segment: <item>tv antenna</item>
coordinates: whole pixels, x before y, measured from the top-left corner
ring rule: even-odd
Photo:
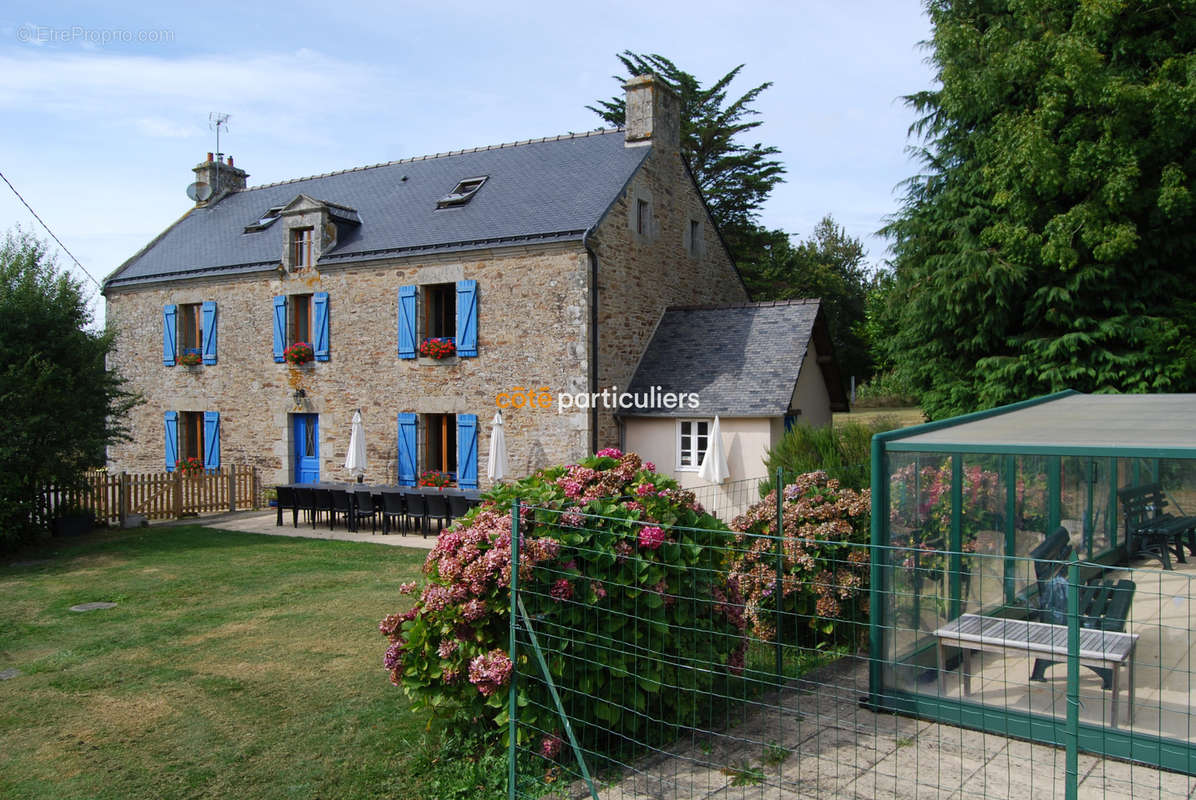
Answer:
[[[219,179],[219,169],[223,158],[223,154],[220,150],[220,135],[222,127],[227,131],[230,116],[228,113],[216,112],[214,111],[209,113],[209,126],[216,131],[216,154],[215,185],[212,191],[218,191],[220,186]]]
[[[224,154],[220,150],[220,136],[222,128],[227,130],[230,116],[228,113],[216,112],[210,112],[209,117],[209,122],[210,128],[215,130],[216,134],[216,154],[218,158]]]

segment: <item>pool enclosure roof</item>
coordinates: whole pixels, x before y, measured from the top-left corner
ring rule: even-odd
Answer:
[[[1069,390],[1007,406],[878,435],[887,451],[1086,455],[1196,458],[1196,394],[1110,394],[1088,395]]]

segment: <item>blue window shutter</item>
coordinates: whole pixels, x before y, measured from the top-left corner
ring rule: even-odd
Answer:
[[[398,485],[416,486],[416,413],[398,413]]]
[[[202,360],[205,365],[213,365],[217,363],[217,305],[215,301],[205,301],[202,306]]]
[[[174,366],[176,362],[176,345],[177,325],[176,320],[177,306],[172,304],[164,305],[163,322],[163,363],[167,366]]]
[[[412,285],[398,287],[398,357],[402,359],[412,359],[416,357],[417,344],[416,339],[416,303],[417,287]]]
[[[329,296],[327,292],[316,292],[312,296],[314,323],[313,345],[316,361],[330,361]]]
[[[473,280],[463,280],[457,282],[456,330],[456,352],[459,357],[476,357],[478,345],[477,330],[477,282]]]
[[[220,468],[220,435],[219,412],[210,412],[204,412],[203,424],[204,428],[204,470],[216,470]]]
[[[178,459],[178,413],[174,411],[167,411],[164,416],[165,420],[165,461],[167,473],[175,470]]]
[[[273,354],[275,362],[283,362],[286,345],[287,300],[286,296],[274,296],[273,301]]]
[[[470,414],[458,414],[456,418],[457,422],[457,479],[458,487],[462,489],[478,489],[478,442],[477,419],[476,415]]]

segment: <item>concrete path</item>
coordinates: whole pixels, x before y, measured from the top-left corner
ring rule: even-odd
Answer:
[[[277,512],[273,509],[266,511],[255,511],[237,512],[198,517],[184,522],[224,530],[282,536],[338,540],[427,549],[431,549],[437,540],[435,528],[426,538],[411,532],[404,534],[393,532],[388,535],[382,535],[380,527],[378,533],[372,534],[368,527],[352,534],[339,525],[336,530],[329,530],[325,523],[314,527],[301,519],[297,527],[292,527],[290,512],[284,513],[284,524],[277,527]],[[176,525],[181,523],[172,521],[164,524]]]

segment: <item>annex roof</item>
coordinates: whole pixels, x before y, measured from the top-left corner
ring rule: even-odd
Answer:
[[[672,307],[666,310],[640,362],[628,392],[647,394],[656,386],[663,392],[699,394],[700,409],[636,409],[628,414],[651,416],[695,416],[778,417],[786,415],[812,339],[815,344],[834,410],[846,410],[847,402],[834,361],[820,301],[813,299],[713,307]]]

